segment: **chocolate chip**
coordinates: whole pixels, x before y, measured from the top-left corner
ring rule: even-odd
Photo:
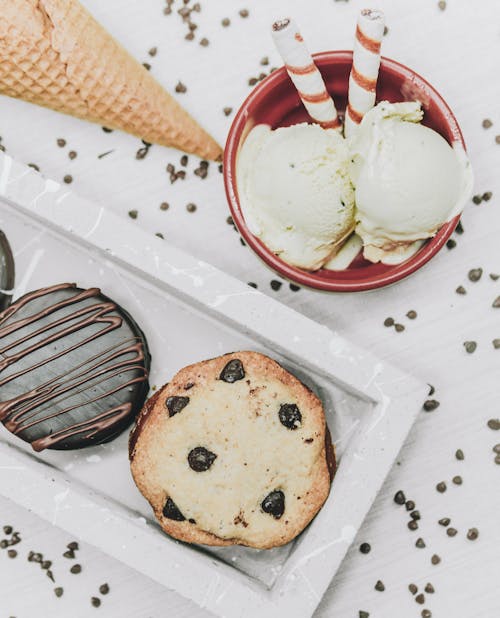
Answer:
[[[428,383],[429,389],[428,396],[432,396],[435,392],[435,387],[433,385],[429,384]]]
[[[261,507],[264,512],[272,515],[276,519],[280,519],[284,513],[285,507],[285,494],[280,490],[274,490],[267,495],[261,503]]]
[[[279,291],[282,286],[282,282],[277,280],[271,280],[270,285],[270,287],[275,291]]]
[[[453,477],[452,482],[457,485],[462,485],[463,481],[462,477],[458,475]]]
[[[135,156],[137,160],[141,160],[145,158],[150,148],[145,146],[138,149]]]
[[[425,600],[425,597],[423,593],[419,593],[415,598],[415,601],[419,604],[424,604]]]
[[[300,286],[297,285],[293,283],[290,283],[289,286],[291,291],[296,292],[300,290]]]
[[[91,602],[92,606],[97,608],[98,607],[101,605],[101,602],[99,598],[95,597],[91,597]]]
[[[47,570],[46,572],[46,576],[53,582],[55,582],[55,580],[53,574],[51,570]]]
[[[446,8],[446,1],[444,0],[439,0],[438,4],[438,8],[442,11],[444,11]]]
[[[248,80],[248,84],[249,86],[253,86],[257,84],[258,81],[257,78],[253,77]]]
[[[446,517],[444,518],[442,518],[437,522],[441,525],[445,527],[449,525],[451,521],[450,518]]]
[[[71,541],[67,546],[67,548],[73,551],[75,551],[79,550],[79,546],[78,542],[74,541]]]
[[[440,563],[441,561],[440,555],[434,554],[433,555],[431,558],[431,563],[434,565],[436,565]]]
[[[166,501],[162,512],[164,517],[176,521],[184,521],[185,517],[184,516],[170,497]]]
[[[148,52],[148,53],[151,57],[155,57],[157,53],[157,47],[152,47]]]
[[[472,354],[476,350],[477,346],[477,342],[473,341],[467,341],[463,343],[465,349],[467,353]]]
[[[394,325],[396,332],[401,332],[405,330],[405,326],[401,324],[397,323]]]
[[[495,142],[498,144],[500,144],[500,134],[498,135],[496,135],[495,138]]]
[[[405,503],[405,507],[407,511],[413,511],[415,508],[415,502],[412,500],[407,500]]]
[[[69,550],[63,553],[63,557],[70,559],[74,559],[75,557],[74,551],[73,550]]]
[[[489,201],[492,197],[492,192],[490,191],[483,193],[482,197],[481,195],[483,201]]]
[[[66,145],[66,140],[62,138],[58,138],[57,141],[57,145],[62,148],[63,147]]]
[[[5,534],[10,535],[12,534],[13,530],[12,526],[8,525],[4,525],[6,526],[3,526],[3,530]]]
[[[103,132],[108,133],[114,132],[113,131],[113,129],[106,127],[102,126],[104,127],[101,127],[103,131]]]
[[[499,454],[500,454],[500,444],[495,444],[492,449],[494,453]]]
[[[433,411],[439,407],[440,403],[439,401],[432,399],[430,399],[425,401],[423,405],[423,409],[427,412]]]
[[[229,27],[231,22],[229,18],[223,18],[221,21],[221,25],[224,27]]]
[[[460,235],[461,235],[465,232],[464,231],[463,225],[461,220],[460,219],[455,229],[455,232]]]
[[[409,310],[406,315],[408,318],[409,319],[414,320],[412,319],[416,319],[417,315],[417,312],[413,310]]]
[[[500,279],[500,274],[494,273],[490,273],[489,276],[491,280],[496,281],[499,279]]]
[[[382,581],[380,580],[378,580],[374,586],[375,590],[380,591],[384,591],[385,589],[385,587]]]
[[[183,396],[172,396],[167,398],[165,404],[169,412],[169,418],[180,412],[189,404],[190,398]]]
[[[12,559],[17,557],[17,551],[13,549],[9,549],[7,553],[9,558],[13,558]]]
[[[41,567],[43,570],[47,570],[52,566],[52,562],[50,560],[46,560],[41,563]]]
[[[405,495],[403,491],[399,490],[400,491],[397,491],[393,498],[395,503],[399,505],[401,505],[405,504],[406,500]]]
[[[72,183],[73,179],[74,178],[70,175],[65,175],[63,179],[64,183],[68,184]]]
[[[233,383],[244,378],[245,376],[245,372],[242,364],[239,359],[233,359],[229,361],[223,369],[219,377],[219,379],[228,383]]]
[[[455,248],[457,244],[455,240],[453,239],[449,239],[446,243],[446,247],[450,250]]]
[[[432,618],[432,614],[430,610],[426,609],[423,609],[421,613],[421,617],[424,618]]]
[[[196,447],[190,451],[188,455],[188,462],[191,469],[197,472],[202,472],[206,471],[210,468],[217,457],[217,455],[204,447]]]
[[[425,548],[426,546],[424,541],[422,538],[418,538],[415,544],[417,548]]]
[[[482,276],[483,272],[483,268],[474,268],[476,269],[471,269],[468,273],[468,277],[471,282],[476,282],[480,280]]]
[[[492,306],[494,308],[500,308],[500,296],[499,296],[493,301]]]
[[[209,40],[205,37],[201,39],[199,43],[201,46],[206,47],[209,45]]]
[[[228,106],[223,108],[223,112],[225,116],[229,116],[232,113],[233,109],[232,107],[228,107]]]
[[[461,285],[457,287],[455,291],[457,294],[464,295],[467,293],[465,288]]]
[[[280,405],[279,413],[279,419],[282,425],[283,425],[289,429],[294,430],[301,426],[302,418],[301,412],[296,404],[291,404],[288,403]]]
[[[394,319],[391,317],[387,317],[384,321],[384,326],[388,327],[392,327],[394,324]]]
[[[181,155],[180,164],[184,167],[186,167],[188,163],[188,159],[189,160],[187,155],[183,155],[182,157]]]
[[[456,536],[457,532],[456,528],[450,527],[448,529],[447,527],[446,533],[449,537],[453,537]]]
[[[369,618],[369,613],[365,611],[361,610],[359,610],[359,618]]]
[[[63,588],[61,587],[56,587],[54,590],[55,596],[59,598],[63,595]]]
[[[495,350],[496,349],[500,349],[500,338],[496,338],[492,340],[492,344]]]
[[[479,205],[482,201],[482,197],[479,195],[474,195],[472,198],[472,202],[477,205]]]
[[[129,217],[134,220],[137,219],[138,215],[138,210],[134,209],[128,212]]]
[[[467,533],[467,539],[470,540],[475,540],[478,538],[479,534],[479,532],[477,528],[473,527],[474,528],[470,528]]]
[[[253,288],[256,289],[257,289],[258,286],[257,285],[255,282],[248,282],[248,285]]]
[[[425,592],[429,594],[432,594],[436,591],[431,583],[427,583],[424,590],[425,590]]]
[[[364,542],[364,543],[361,544],[359,548],[359,551],[364,554],[368,554],[371,550],[371,547],[369,543]]]
[[[500,430],[500,420],[498,419],[490,419],[489,421],[488,419],[487,425],[490,429],[495,430]]]
[[[446,491],[447,487],[445,482],[439,482],[436,486],[436,490],[440,493],[444,493]]]
[[[418,529],[418,524],[416,520],[412,519],[407,523],[407,527],[411,530],[414,531]]]
[[[192,213],[196,211],[197,207],[194,203],[188,203],[186,206],[187,211],[190,213]]]
[[[81,573],[82,569],[81,565],[77,564],[75,564],[70,568],[70,572],[73,574],[77,574]]]
[[[414,595],[418,592],[418,588],[415,584],[411,583],[410,583],[408,587],[412,595]]]
[[[143,65],[143,67],[147,70],[149,71],[151,69],[151,65],[149,63],[145,62],[141,64]]]
[[[100,594],[104,595],[108,594],[110,589],[108,584],[107,583],[100,585],[99,590]]]
[[[487,118],[482,121],[482,127],[486,129],[490,128],[493,124],[491,120]]]
[[[74,160],[77,156],[77,152],[73,150],[71,150],[70,152],[69,150],[68,156],[70,160]]]
[[[187,87],[180,81],[179,80],[177,84],[175,87],[175,92],[178,93],[184,93],[187,91]],[[193,37],[194,39],[194,34]]]
[[[417,510],[415,510],[411,512],[410,515],[411,518],[417,521],[421,519],[421,515],[419,511]]]
[[[457,449],[455,453],[455,455],[456,459],[460,461],[464,460],[464,454],[462,450],[463,449]]]
[[[247,9],[243,9],[239,11],[239,15],[243,18],[247,18],[249,15],[249,11]]]

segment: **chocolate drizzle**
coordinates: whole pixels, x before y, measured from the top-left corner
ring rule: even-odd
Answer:
[[[14,286],[14,260],[8,240],[4,233],[0,229],[0,311],[4,310],[10,302],[11,298],[10,292]]]
[[[77,448],[110,440],[128,426],[143,403],[148,391],[147,377],[149,365],[149,357],[144,336],[131,317],[97,289],[79,290],[75,284],[61,284],[27,294],[0,315],[0,418],[9,431],[32,444],[33,450]]]

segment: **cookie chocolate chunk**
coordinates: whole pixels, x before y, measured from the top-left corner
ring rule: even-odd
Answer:
[[[229,354],[184,368],[145,404],[130,438],[131,470],[137,486],[150,503],[164,531],[183,541],[213,545],[239,544],[257,548],[270,548],[287,543],[303,530],[321,507],[328,495],[334,464],[334,453],[320,400],[296,378],[273,360],[259,353],[246,351]]]
[[[45,449],[72,449],[95,445],[111,440],[129,426],[144,403],[149,389],[147,378],[150,360],[145,338],[139,327],[125,311],[95,288],[84,290],[73,284],[60,284],[29,293],[19,299],[0,315],[0,419],[8,430],[31,445],[36,452]]]

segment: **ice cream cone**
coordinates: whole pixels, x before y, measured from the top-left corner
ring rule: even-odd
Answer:
[[[34,103],[112,128],[129,132],[148,142],[174,147],[207,159],[218,159],[221,155],[221,148],[175,100],[160,85],[139,62],[134,59],[90,14],[77,0],[0,0],[0,93]]]

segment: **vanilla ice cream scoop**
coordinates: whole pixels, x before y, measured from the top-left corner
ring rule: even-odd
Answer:
[[[423,240],[434,236],[440,227],[462,211],[472,192],[473,179],[470,163],[462,147],[457,144],[451,147],[445,139],[435,131],[420,124],[423,115],[418,102],[395,103],[381,102],[366,114],[349,144],[352,158],[350,169],[351,178],[355,188],[357,232],[363,240],[365,259],[392,264],[404,261],[421,246]]]
[[[237,164],[237,186],[240,204],[249,230],[257,236],[280,258],[297,267],[309,270],[317,270],[329,259],[354,228],[354,190],[349,178],[349,153],[346,142],[337,131],[304,123],[272,130],[268,125],[258,125],[250,131],[239,153]]]

